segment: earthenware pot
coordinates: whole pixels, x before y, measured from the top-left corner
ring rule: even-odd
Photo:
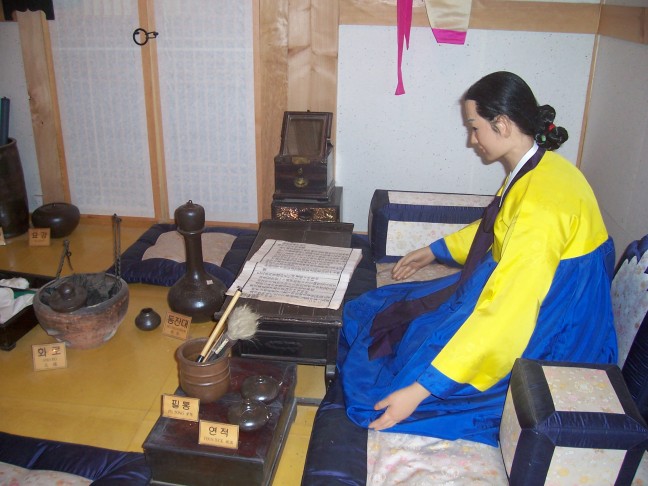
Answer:
[[[46,332],[71,348],[87,349],[99,347],[113,337],[127,312],[129,300],[129,291],[127,283],[122,279],[110,274],[98,273],[94,274],[76,274],[56,279],[40,288],[34,297],[33,306],[37,320]],[[70,296],[75,296],[83,292],[87,297],[81,305],[59,306],[51,307],[50,302],[53,298],[56,305],[60,299],[64,301]],[[63,285],[63,291],[58,291]],[[71,287],[75,292],[70,292]]]

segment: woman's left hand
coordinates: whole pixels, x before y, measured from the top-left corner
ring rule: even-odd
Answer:
[[[379,410],[385,409],[384,413],[378,418],[368,425],[368,427],[378,431],[390,428],[410,416],[422,401],[431,394],[419,383],[415,383],[392,393],[382,400],[375,404],[374,409]]]

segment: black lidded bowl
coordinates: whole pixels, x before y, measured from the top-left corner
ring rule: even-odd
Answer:
[[[34,210],[31,217],[33,228],[50,228],[50,237],[55,238],[59,238],[67,236],[73,232],[79,224],[80,218],[80,213],[78,208],[71,204],[64,202],[57,202],[44,205]]]

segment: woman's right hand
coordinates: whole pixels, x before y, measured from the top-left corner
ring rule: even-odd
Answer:
[[[417,271],[433,262],[435,260],[435,256],[429,246],[428,246],[412,251],[406,255],[396,263],[392,270],[392,278],[397,281],[405,279],[411,276]]]

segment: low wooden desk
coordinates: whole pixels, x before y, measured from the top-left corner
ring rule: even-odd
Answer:
[[[239,431],[239,449],[231,449],[199,444],[199,423],[160,417],[154,426],[143,445],[147,461],[152,471],[152,484],[172,484],[218,486],[235,486],[270,485],[291,425],[295,417],[296,403],[294,394],[296,379],[296,365],[288,363],[270,363],[257,360],[248,360],[234,357],[231,361],[231,382],[229,392],[217,402],[200,405],[200,420],[228,423],[228,411],[231,406],[241,401],[240,389],[244,379],[258,375],[270,376],[280,383],[279,396],[269,404],[270,418],[263,428],[253,431]],[[178,394],[183,395],[180,388]]]
[[[342,322],[342,309],[323,309],[252,299],[240,298],[236,306],[247,304],[254,312],[261,316],[258,330],[254,340],[239,342],[234,349],[235,354],[248,358],[257,358],[288,361],[304,364],[325,365],[325,378],[327,386],[335,376],[338,340]],[[266,239],[271,239],[343,247],[350,247],[353,227],[351,223],[304,222],[269,220],[264,220],[260,226],[258,234],[248,256],[249,259],[261,246]],[[227,306],[228,298],[223,308]]]

